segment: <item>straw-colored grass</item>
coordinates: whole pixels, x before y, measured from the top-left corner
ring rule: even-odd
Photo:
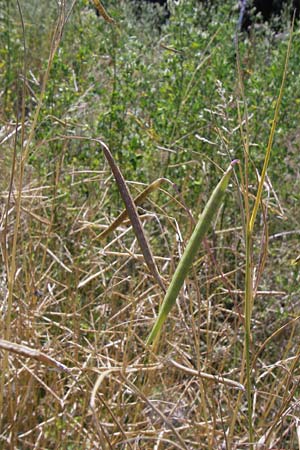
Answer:
[[[247,95],[242,74],[244,61],[238,63],[238,82],[228,97],[221,80],[214,80],[219,104],[205,104],[216,142],[205,137],[206,128],[197,120],[180,131],[180,114],[189,114],[185,107],[201,87],[201,71],[212,71],[214,41],[225,29],[214,30],[195,66],[188,65],[189,53],[179,39],[173,47],[169,33],[157,45],[156,58],[163,60],[160,52],[168,51],[167,62],[183,83],[185,71],[192,70],[190,78],[180,93],[160,90],[161,98],[166,93],[174,103],[173,120],[164,141],[151,114],[125,109],[131,127],[139,126],[158,152],[143,160],[149,170],[149,183],[142,179],[138,157],[135,171],[129,156],[115,142],[125,143],[133,137],[123,125],[116,126],[121,114],[118,93],[120,72],[124,70],[129,89],[138,69],[126,63],[127,52],[117,52],[118,39],[126,41],[125,22],[118,25],[113,8],[101,13],[111,19],[100,30],[107,37],[105,51],[113,50],[102,66],[101,81],[110,95],[109,113],[105,109],[100,127],[109,129],[109,140],[95,133],[94,115],[102,103],[90,98],[89,88],[81,93],[74,69],[73,80],[75,99],[62,113],[50,109],[51,99],[63,94],[55,70],[68,73],[63,63],[63,43],[73,19],[83,33],[88,6],[75,1],[58,3],[54,22],[47,22],[47,34],[52,36],[46,64],[38,66],[42,77],[37,81],[27,32],[30,18],[23,3],[16,2],[17,26],[23,39],[22,67],[15,82],[20,86],[21,112],[14,115],[9,89],[2,87],[6,101],[5,123],[1,129],[0,139],[6,156],[1,183],[0,233],[2,270],[0,276],[1,315],[0,448],[89,450],[100,449],[198,449],[263,450],[300,448],[299,404],[299,313],[296,302],[288,302],[287,286],[279,283],[278,266],[287,250],[283,269],[290,272],[288,280],[298,281],[297,266],[290,265],[296,241],[289,230],[267,236],[271,213],[280,215],[284,209],[267,176],[268,163],[272,162],[271,149],[288,69],[284,65],[282,86],[277,101],[262,172],[258,170],[251,140],[251,114],[247,112]],[[165,310],[160,308],[176,269],[193,242],[196,217],[199,211],[204,211],[205,226],[198,235],[189,260]],[[225,169],[233,158],[231,142],[240,131],[240,170]],[[164,323],[158,348],[145,344],[159,310],[165,315],[147,342],[154,340]],[[185,148],[185,138],[191,135],[195,146],[201,142],[221,151],[197,153],[193,146]],[[128,5],[121,1],[115,8],[123,21],[130,20]],[[141,99],[146,102],[147,82],[155,96],[154,86],[142,79],[134,87],[133,92],[142,84]],[[274,243],[284,235],[292,240],[280,253]],[[138,60],[150,71],[149,56],[139,53]],[[225,176],[210,200],[210,195],[223,171]],[[25,111],[29,96],[32,100],[30,115]],[[234,103],[235,120],[228,114]],[[175,17],[180,19],[183,10],[177,8]],[[278,305],[285,300],[283,311],[278,311]],[[88,164],[79,159],[89,154]],[[265,190],[274,202],[264,199]],[[286,59],[290,58],[291,40]]]

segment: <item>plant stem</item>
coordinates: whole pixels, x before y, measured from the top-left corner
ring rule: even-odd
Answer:
[[[252,266],[251,262],[252,244],[252,240],[251,231],[248,222],[246,233],[246,263],[245,286],[245,347],[246,369],[246,382],[247,404],[249,435],[250,446],[250,450],[253,450],[253,442],[254,442],[252,418],[253,414],[252,407],[252,387],[251,366],[252,368],[251,359],[251,319],[253,299],[252,284]]]

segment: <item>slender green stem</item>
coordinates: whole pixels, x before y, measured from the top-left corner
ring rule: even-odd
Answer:
[[[261,200],[262,196],[263,187],[265,180],[267,170],[269,163],[275,132],[279,116],[280,107],[283,95],[283,92],[287,74],[288,64],[290,58],[293,30],[293,25],[290,34],[283,73],[279,94],[277,99],[270,133],[263,167],[256,197],[250,221],[250,229],[253,230],[254,225],[257,214]]]
[[[263,187],[269,162],[276,128],[279,117],[280,107],[283,95],[283,91],[286,79],[288,63],[290,57],[292,38],[292,30],[291,30],[281,84],[279,94],[277,99],[271,128],[263,167],[253,209],[249,219],[249,209],[247,214],[246,237],[246,264],[245,287],[245,347],[246,369],[246,378],[247,384],[246,388],[247,394],[248,425],[249,429],[249,440],[250,442],[249,449],[253,450],[254,446],[253,415],[252,388],[252,381],[251,342],[251,319],[254,300],[253,295],[253,271],[251,258],[252,256],[252,235],[255,221],[262,198]],[[248,191],[245,194],[245,205],[248,205]],[[246,179],[246,189],[248,189],[248,182]],[[247,160],[246,168],[248,168],[248,158]]]

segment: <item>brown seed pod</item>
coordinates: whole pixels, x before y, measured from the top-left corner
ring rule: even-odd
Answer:
[[[111,17],[109,15],[106,11],[101,2],[99,1],[101,0],[93,0],[94,5],[97,11],[101,17],[103,17],[106,22],[111,23],[115,23],[114,19]]]

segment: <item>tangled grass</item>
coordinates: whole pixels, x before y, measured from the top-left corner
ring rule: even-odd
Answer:
[[[239,139],[243,164],[230,185],[228,196],[217,209],[211,232],[206,236],[174,307],[169,313],[156,352],[145,343],[165,294],[145,260],[145,255],[132,223],[124,215],[115,228],[114,221],[123,209],[111,170],[102,154],[97,154],[94,124],[84,124],[96,111],[88,90],[76,92],[77,78],[73,76],[75,100],[59,115],[59,91],[67,103],[69,94],[65,85],[60,90],[51,84],[58,73],[67,72],[61,61],[62,39],[76,11],[75,2],[61,2],[56,14],[46,65],[33,95],[29,88],[34,82],[26,57],[15,81],[20,88],[19,114],[13,115],[11,80],[8,75],[2,92],[7,105],[1,135],[3,169],[0,224],[2,269],[0,282],[1,306],[1,383],[0,387],[1,447],[11,449],[157,449],[296,449],[300,447],[299,404],[299,314],[296,297],[277,281],[287,279],[296,286],[298,280],[297,259],[294,250],[297,242],[296,213],[291,218],[294,229],[268,234],[275,218],[290,214],[288,208],[283,206],[267,175],[260,177],[250,142],[251,116],[240,92],[243,76],[240,70],[235,99],[227,100],[221,81],[216,82],[219,102],[215,108],[206,98],[215,139],[219,138],[220,152],[213,157],[207,151],[200,163],[195,151],[188,146],[185,154],[181,140],[191,134],[185,122],[182,137],[178,135],[180,114],[188,103],[198,72],[206,60],[198,64],[189,81],[184,98],[175,95],[170,142],[158,141],[159,124],[137,108],[126,113],[133,124],[127,136],[117,98],[119,74],[113,52],[106,60],[108,72],[103,71],[103,83],[111,96],[110,111],[101,116],[103,130],[109,114],[107,142],[120,170],[126,174],[126,185],[132,196],[138,198],[137,212],[162,283],[168,286],[192,232],[198,211],[202,211],[215,180],[221,176],[220,163],[232,159],[230,140]],[[150,173],[162,165],[162,172],[173,169],[177,180],[161,178],[153,186],[138,177],[141,160],[121,152],[116,143],[136,142],[131,134],[137,125],[157,151],[144,160]],[[251,248],[246,245],[246,224],[253,206],[257,220],[251,222]],[[206,191],[197,201],[194,166]],[[247,272],[250,291],[250,315],[245,306],[245,279]],[[205,137],[205,126],[197,136],[201,144],[215,145],[211,137]],[[22,6],[18,3],[25,47],[28,41]],[[227,115],[233,101],[237,103],[236,123]],[[178,75],[186,63],[179,58],[179,67],[172,68]],[[26,108],[29,96],[34,107],[30,115]],[[214,33],[207,48],[212,59]],[[177,49],[170,44],[166,49],[177,57]],[[291,237],[283,250],[281,237]],[[220,123],[214,121],[213,116],[221,116]],[[58,111],[48,105],[51,99]],[[90,164],[86,163],[85,155],[90,155]],[[124,39],[121,26],[117,32]]]

